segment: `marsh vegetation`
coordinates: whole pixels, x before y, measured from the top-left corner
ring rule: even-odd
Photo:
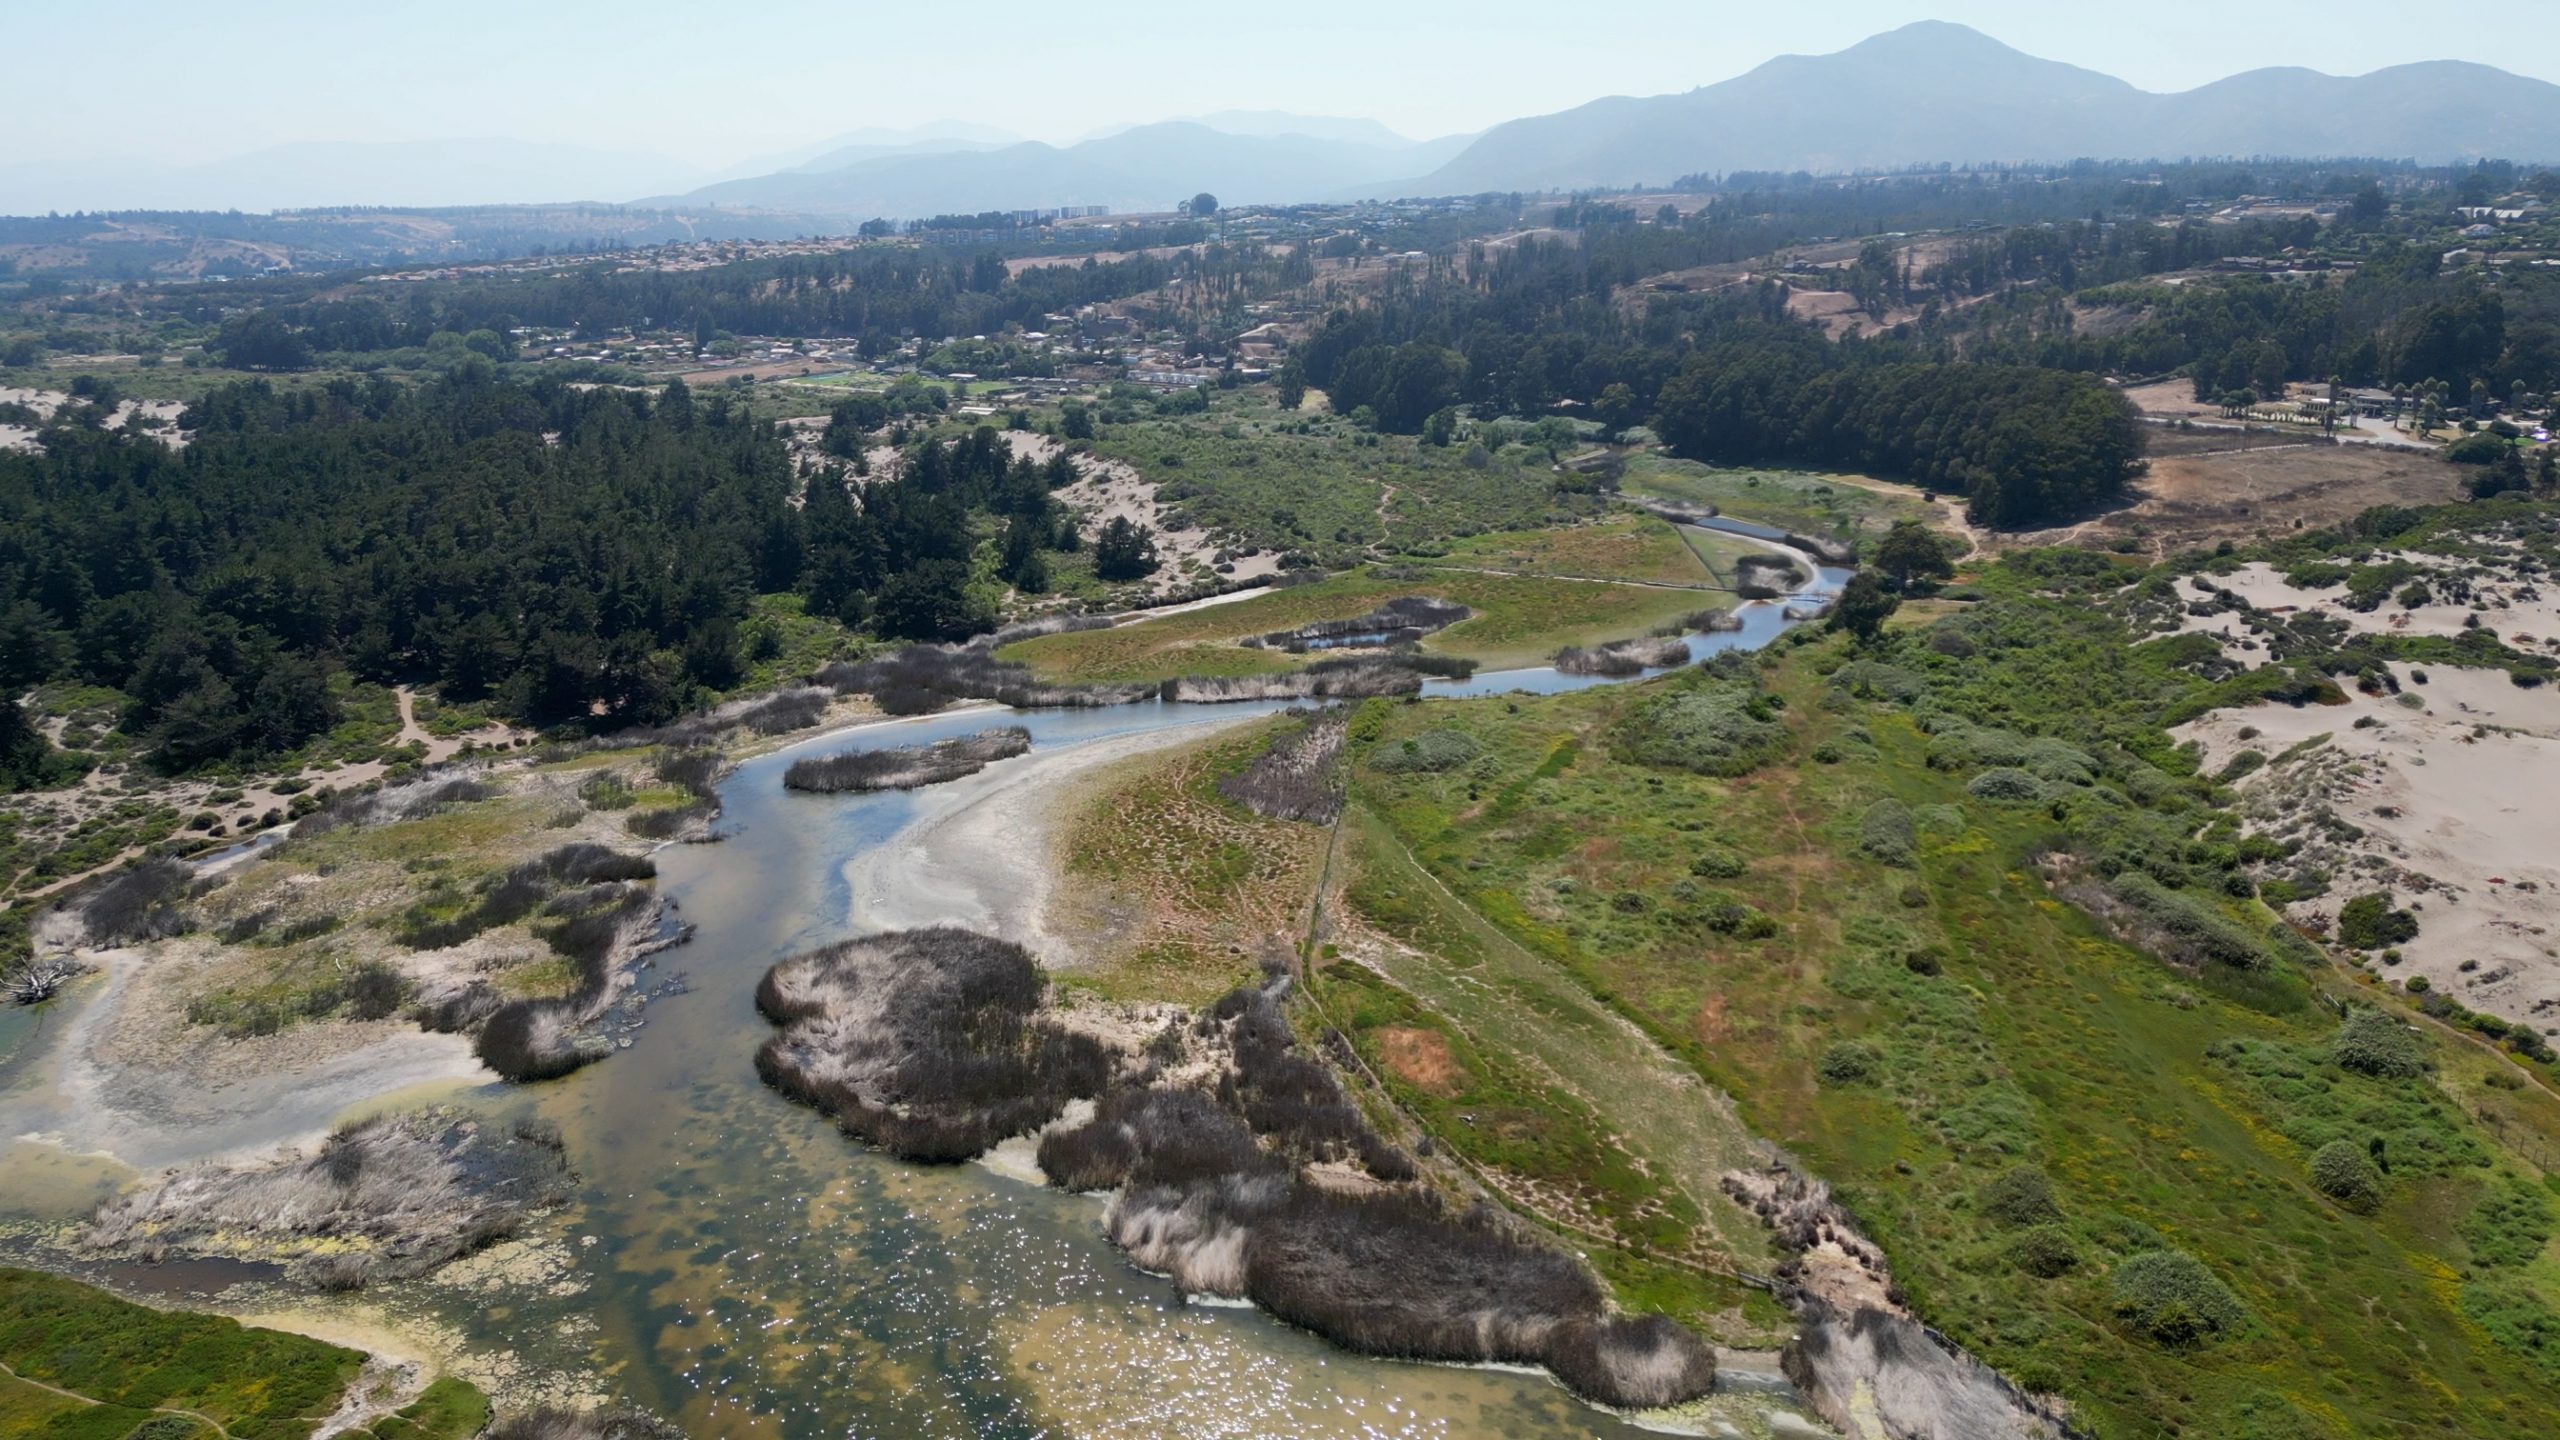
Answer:
[[[80,1239],[87,1249],[153,1262],[190,1255],[273,1261],[307,1284],[334,1291],[419,1275],[517,1231],[532,1213],[566,1199],[570,1177],[557,1132],[534,1124],[508,1128],[452,1110],[427,1110],[363,1121],[338,1129],[312,1153],[245,1165],[202,1164],[173,1171],[104,1202]]]
[[[1032,740],[1027,728],[1015,726],[994,728],[926,745],[861,749],[797,760],[784,772],[783,783],[787,788],[815,793],[858,792],[915,788],[948,782],[981,772],[990,764],[1029,752]]]
[[[757,1010],[779,1031],[756,1051],[756,1069],[768,1085],[833,1117],[847,1133],[905,1159],[948,1162],[974,1158],[1002,1140],[1053,1120],[1071,1100],[1097,1095],[1111,1076],[1112,1060],[1099,1043],[1042,1014],[1046,980],[1022,947],[958,928],[938,927],[845,941],[783,961],[768,972],[756,991]]]

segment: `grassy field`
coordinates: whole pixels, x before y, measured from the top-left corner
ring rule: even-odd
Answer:
[[[1449,701],[1384,708],[1355,789],[1391,861],[1352,889],[1360,911],[1412,953],[1383,952],[1377,978],[1328,980],[1325,993],[1381,991],[1350,1010],[1361,1053],[1462,1153],[1495,1145],[1434,1109],[1436,1094],[1488,1102],[1523,1070],[1556,1087],[1519,1015],[1568,1013],[1540,996],[1540,965],[1736,1098],[1747,1126],[1802,1157],[1885,1247],[1913,1308],[2025,1384],[2065,1394],[2096,1435],[2270,1437],[2527,1433],[2560,1408],[2560,1257],[2552,1247],[2554,1182],[2528,1157],[2560,1155],[2560,1102],[2508,1060],[2433,1032],[2423,1075],[2383,1079],[2332,1062],[2340,1018],[2321,997],[2389,999],[2279,952],[2259,969],[2169,964],[2122,944],[2056,891],[2071,870],[2038,868],[2033,856],[2175,840],[2210,816],[2208,793],[2144,762],[2147,720],[2184,682],[2148,657],[2091,649],[2070,600],[2017,601],[2055,612],[2042,626],[1991,611],[2013,648],[1956,656],[1907,631],[1860,657],[1836,639],[1771,655],[1757,711],[1778,727],[1767,763],[1662,764],[1687,690],[1750,685],[1691,676],[1491,707]],[[2004,785],[1974,786],[1945,719],[1924,735],[1911,700],[2035,729],[2042,714],[2109,758],[2049,803],[2013,804]],[[2237,1321],[2198,1335],[2126,1297],[2152,1250],[2190,1255],[2236,1299]],[[2340,1138],[2391,1162],[2370,1210],[2331,1200],[2311,1180],[2312,1151]],[[1648,1136],[1631,1086],[1582,1093],[1601,1135]],[[2042,1172],[2054,1207],[2020,1224],[1993,1184],[2020,1166]],[[1519,1159],[1533,1174],[1572,1165],[1560,1100]],[[1417,918],[1391,858],[1400,852],[1446,897]],[[2265,923],[2246,901],[2196,902],[2236,926]],[[1589,1164],[1586,1187],[1610,1190],[1608,1168]],[[2056,695],[2052,666],[2081,676]]]
[[[1631,638],[1727,599],[1710,592],[1557,579],[1427,570],[1410,580],[1389,579],[1372,567],[1246,600],[1108,629],[1044,636],[1006,647],[999,657],[1027,664],[1044,679],[1087,682],[1160,680],[1184,675],[1268,673],[1293,668],[1308,658],[1238,647],[1241,639],[1322,620],[1352,618],[1395,596],[1429,595],[1468,605],[1476,614],[1425,640],[1428,652],[1470,658],[1493,670],[1543,664],[1562,646]]]
[[[1116,1000],[1167,1001],[1201,1007],[1256,976],[1265,953],[1286,954],[1303,931],[1322,859],[1324,830],[1257,817],[1221,797],[1217,781],[1248,766],[1283,720],[1275,720],[1171,752],[1139,756],[1104,771],[1078,797],[1060,845],[1091,963],[1062,978],[1070,986]]]
[[[1219,397],[1207,416],[1139,418],[1105,425],[1091,447],[1096,455],[1124,461],[1160,487],[1159,498],[1211,529],[1235,533],[1250,544],[1303,552],[1335,565],[1378,549],[1434,554],[1449,541],[1488,530],[1533,529],[1600,514],[1604,503],[1597,495],[1560,488],[1547,452],[1515,443],[1472,464],[1467,446],[1430,447],[1411,437],[1367,434],[1340,420],[1284,416],[1261,395],[1241,393]]]
[[[1713,506],[1731,517],[1800,532],[1848,537],[1881,533],[1898,520],[1926,521],[1932,517],[1916,490],[1904,495],[1843,483],[1829,476],[1814,473],[1716,468],[1657,455],[1633,456],[1620,486],[1625,493]]]
[[[22,1270],[0,1271],[0,1434],[61,1440],[189,1440],[226,1434],[236,1440],[283,1440],[311,1435],[363,1366],[361,1353],[304,1337],[244,1326],[224,1317],[155,1310],[66,1279]],[[487,1400],[465,1382],[448,1378],[433,1383],[414,1405],[372,1427],[340,1433],[389,1440],[458,1440],[478,1433],[490,1417]]]
[[[1423,562],[1433,566],[1483,568],[1537,576],[1614,579],[1683,586],[1721,585],[1708,557],[1688,544],[1681,529],[1647,516],[1619,515],[1588,525],[1527,531],[1507,531],[1463,538],[1449,544],[1446,553]]]

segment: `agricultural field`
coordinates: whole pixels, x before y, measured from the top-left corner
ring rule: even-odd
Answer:
[[[2181,710],[2242,701],[2267,680],[2206,681],[2081,597],[2117,585],[2103,562],[2045,567],[2029,556],[1977,576],[1979,601],[1865,647],[1808,634],[1754,662],[1490,709],[1448,702],[1372,707],[1355,726],[1349,935],[1313,992],[1391,1093],[1464,1156],[1531,1174],[1581,1176],[1580,1218],[1623,1235],[1652,1224],[1707,1263],[1751,1268],[1710,1207],[1649,1215],[1608,1209],[1609,1168],[1567,1146],[1586,1133],[1642,1156],[1649,1130],[1633,1085],[1584,1092],[1594,1121],[1484,1125],[1532,1075],[1555,1087],[1521,1016],[1597,1006],[1734,1101],[1742,1125],[1786,1143],[1882,1246],[1911,1309],[2029,1388],[2065,1393],[2096,1433],[2273,1437],[2512,1432],[2560,1404],[2560,1378],[2542,1339],[2560,1325],[2560,1255],[2553,1246],[2560,1107],[2547,1068],[2435,1023],[2370,973],[2335,966],[2247,895],[2221,791],[2162,730]],[[1572,981],[1552,1007],[1520,978]]]
[[[1240,646],[1249,637],[1325,620],[1350,619],[1398,596],[1433,596],[1468,606],[1474,615],[1424,640],[1425,652],[1475,660],[1488,670],[1543,665],[1558,648],[1634,637],[1729,599],[1711,591],[1414,567],[1398,578],[1375,566],[1243,600],[1107,629],[1041,636],[1002,648],[998,658],[1027,664],[1043,681],[1094,683],[1155,681],[1190,675],[1246,675],[1285,672],[1315,657]]]

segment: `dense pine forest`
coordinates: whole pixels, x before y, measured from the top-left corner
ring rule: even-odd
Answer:
[[[975,509],[993,510],[1026,537],[1011,565],[1027,569],[1057,536],[1044,473],[1008,457],[991,432],[920,450],[909,485],[864,484],[824,471],[799,509],[790,461],[771,428],[718,394],[697,400],[679,381],[659,393],[500,381],[471,370],[419,387],[346,380],[286,395],[258,381],[215,390],[183,417],[194,439],[183,450],[101,429],[56,427],[42,453],[0,453],[0,679],[13,689],[57,678],[111,687],[131,697],[123,723],[173,769],[291,750],[334,723],[333,676],[431,681],[453,700],[485,699],[533,724],[653,722],[739,680],[755,638],[740,629],[755,595],[799,591],[821,612],[893,636],[957,639],[993,620],[969,586]]]

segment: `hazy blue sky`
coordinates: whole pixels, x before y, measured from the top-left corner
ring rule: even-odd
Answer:
[[[2246,68],[2283,63],[2353,74],[2412,59],[2465,58],[2560,80],[2560,6],[2548,2],[2434,9],[2370,0],[2309,4],[2158,0],[2100,9],[2081,0],[1839,0],[1803,5],[1686,0],[1290,0],[1243,4],[1105,0],[970,0],[949,4],[782,0],[734,5],[623,0],[452,0],[395,4],[305,0],[95,0],[77,5],[11,0],[0,28],[14,57],[0,163],[78,154],[196,161],[290,140],[503,136],[667,153],[713,167],[860,126],[968,117],[1046,139],[1069,139],[1100,126],[1236,107],[1372,116],[1416,137],[1469,129],[1610,94],[1678,91],[1738,74],[1774,54],[1827,52],[1914,19],[1960,20],[2030,53],[2112,72],[2148,89],[2182,89]]]

